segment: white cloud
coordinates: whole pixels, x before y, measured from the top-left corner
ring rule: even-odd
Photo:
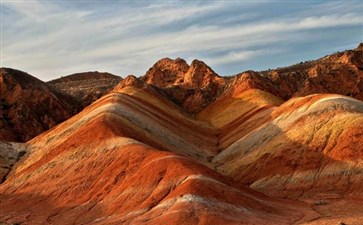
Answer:
[[[363,20],[363,16],[361,15],[354,14],[350,13],[346,14],[336,15],[329,15],[317,17],[308,17],[303,19],[297,24],[298,28],[303,29],[311,29],[322,28],[338,26],[351,25],[357,25],[362,24]]]

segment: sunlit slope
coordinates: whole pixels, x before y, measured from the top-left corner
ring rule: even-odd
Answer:
[[[329,193],[342,196],[357,192],[362,192],[363,178],[363,102],[348,97],[336,95],[314,95],[305,97],[291,99],[273,111],[270,116],[272,120],[252,131],[231,145],[213,159],[218,171],[267,194],[277,196],[305,198],[313,197],[317,193],[329,195]]]
[[[254,114],[264,109],[280,105],[283,101],[277,97],[267,92],[257,89],[251,89],[235,95],[231,96],[223,96],[213,103],[197,114],[197,119],[208,122],[212,125],[217,128],[221,128],[226,125],[238,119],[243,116],[246,116]]]

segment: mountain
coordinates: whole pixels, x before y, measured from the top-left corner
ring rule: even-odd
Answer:
[[[221,77],[202,61],[193,60],[190,66],[185,60],[178,58],[174,60],[167,58],[162,59],[155,63],[147,72],[144,76],[137,78],[156,89],[165,94],[167,98],[190,114],[196,115],[196,114],[219,98],[225,96],[234,96],[251,89],[259,89],[274,95],[285,101],[293,97],[300,97],[320,93],[331,93],[344,95],[363,100],[363,68],[362,49],[361,44],[355,49],[340,52],[315,60],[303,62],[287,67],[258,72],[249,70],[231,77]]]
[[[202,221],[207,224],[246,223],[262,223],[268,221],[277,224],[286,223],[290,220],[297,220],[302,217],[315,218],[316,214],[306,204],[270,198],[232,181],[209,168],[210,156],[216,155],[215,148],[216,144],[211,127],[206,124],[196,121],[182,114],[169,102],[156,98],[152,93],[132,87],[126,87],[119,93],[113,93],[100,99],[80,113],[53,129],[29,141],[29,151],[17,165],[0,188],[2,207],[0,214],[0,221],[36,224],[46,222],[57,224],[95,224],[193,224]]]
[[[78,101],[71,96],[54,88],[49,85],[30,75],[21,71],[8,68],[0,68],[0,140],[24,142],[67,119],[73,115],[77,110]]]
[[[108,73],[104,72],[99,72],[95,71],[93,72],[88,72],[78,73],[66,76],[47,82],[49,84],[60,90],[70,94],[81,102],[83,107],[87,106],[102,96],[106,93],[114,88],[122,79],[121,77]]]
[[[363,176],[363,102],[361,96],[363,89],[360,83],[363,76],[360,56],[363,51],[361,44],[358,48],[327,56],[320,59],[270,71],[245,71],[233,77],[221,77],[201,61],[195,60],[189,65],[182,59],[162,59],[149,69],[144,76],[137,78],[131,74],[122,80],[108,93],[72,117],[23,144],[0,143],[7,150],[0,152],[0,166],[5,168],[0,186],[0,222],[7,224],[253,224],[360,224],[363,219]]]

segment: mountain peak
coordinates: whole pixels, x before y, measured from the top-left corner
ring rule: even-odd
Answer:
[[[179,58],[173,59],[175,60],[168,58],[164,58],[159,60],[147,71],[147,72],[142,79],[147,83],[150,84],[160,87],[165,87],[169,85],[171,85],[182,79],[183,79],[183,75],[188,71],[189,67],[189,66],[184,59]]]
[[[117,92],[125,87],[129,86],[133,87],[140,88],[144,87],[146,85],[144,81],[140,79],[133,75],[129,75],[125,78],[117,85],[116,84],[115,88],[112,90]]]

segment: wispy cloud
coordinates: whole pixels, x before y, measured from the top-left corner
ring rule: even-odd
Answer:
[[[224,55],[219,55],[210,59],[208,58],[205,60],[210,64],[217,65],[234,63],[238,62],[242,62],[264,55],[270,55],[278,53],[282,53],[284,51],[281,49],[270,49],[266,48],[266,49],[251,50],[233,51],[228,52]]]
[[[360,12],[363,7],[359,1],[351,3],[337,2],[332,3],[320,2],[308,6],[298,3],[290,4],[283,2],[225,2],[217,1],[199,2],[159,2],[155,3],[126,1],[97,3],[87,2],[74,4],[70,1],[3,1],[3,65],[18,68],[39,76],[46,81],[57,76],[75,72],[93,70],[109,71],[121,75],[131,74],[141,75],[158,59],[164,57],[183,57],[189,60],[196,58],[204,60],[223,75],[240,72],[235,65],[243,62],[259,69],[290,62],[289,54],[295,55],[297,62],[303,57],[295,54],[296,49],[307,52],[306,46],[323,46],[323,43],[330,43],[336,46],[356,45],[361,37],[357,36],[362,26],[363,17]],[[315,54],[326,54],[327,48],[321,47]],[[272,13],[271,6],[279,10],[285,7],[287,11]],[[343,37],[340,33],[341,28],[348,34]],[[336,33],[333,38],[325,34]],[[261,63],[256,65],[256,57]],[[324,29],[324,33],[318,32]],[[286,55],[285,61],[282,56]]]
[[[46,20],[54,14],[52,14],[55,10],[55,9],[54,5],[43,1],[12,1],[4,0],[3,2],[2,0],[3,7],[5,7],[20,14],[30,18],[32,20],[38,21],[42,21]]]

